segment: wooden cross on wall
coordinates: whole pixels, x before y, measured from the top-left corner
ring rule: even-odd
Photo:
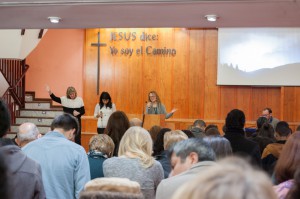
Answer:
[[[97,85],[96,92],[97,90],[97,95],[99,95],[99,90],[100,90],[99,86],[100,72],[100,47],[102,46],[106,46],[106,43],[100,43],[100,32],[98,32],[98,39],[97,43],[91,43],[91,46],[96,46],[97,48]]]

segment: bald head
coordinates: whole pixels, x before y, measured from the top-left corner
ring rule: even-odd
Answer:
[[[40,134],[38,129],[35,124],[31,123],[24,123],[19,126],[19,130],[17,134],[17,137],[19,144],[21,147],[26,145],[28,143],[32,141],[37,139],[39,135]]]
[[[142,124],[142,121],[138,118],[132,118],[130,121],[130,126],[140,126],[141,128]]]

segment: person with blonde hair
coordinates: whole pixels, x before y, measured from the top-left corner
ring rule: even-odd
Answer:
[[[80,194],[80,199],[144,199],[144,198],[141,192],[139,183],[134,181],[132,181],[126,178],[119,178],[111,177],[109,178],[97,178],[90,181],[85,185],[84,189]]]
[[[130,127],[125,133],[122,138],[119,146],[118,157],[113,157],[104,161],[103,167],[104,177],[116,177],[127,178],[133,181],[137,181],[141,185],[141,190],[145,198],[146,199],[154,199],[157,186],[163,178],[163,170],[161,164],[158,162],[151,156],[152,152],[152,140],[150,135],[147,130],[146,130],[141,127]]]
[[[164,172],[164,178],[168,178],[172,168],[171,169],[170,154],[169,149],[175,144],[180,141],[188,139],[188,137],[183,131],[179,130],[172,130],[174,131],[169,131],[164,134],[164,151],[162,151],[159,155],[155,156],[156,160],[160,162],[162,165]]]
[[[204,172],[197,176],[191,181],[182,185],[175,193],[171,199],[196,199],[200,198],[211,199],[242,199],[277,199],[276,195],[272,187],[271,181],[266,174],[261,171],[253,169],[250,164],[243,159],[235,157],[230,157],[224,159],[217,164],[209,168]]]
[[[66,96],[59,97],[55,96],[48,85],[47,84],[46,89],[50,96],[52,100],[56,102],[61,104],[65,113],[68,113],[77,118],[79,123],[79,129],[78,133],[75,138],[75,143],[81,145],[81,116],[85,114],[84,102],[83,102],[82,98],[77,96],[77,92],[75,88],[71,86],[68,87],[66,92]]]
[[[89,147],[88,158],[90,167],[91,179],[102,177],[104,177],[103,170],[103,162],[108,158],[112,157],[114,149],[115,146],[113,141],[108,135],[104,134],[99,134],[91,137],[89,143]]]

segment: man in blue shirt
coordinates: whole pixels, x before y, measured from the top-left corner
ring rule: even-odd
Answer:
[[[90,172],[88,160],[85,151],[83,147],[71,141],[73,140],[78,132],[78,122],[76,118],[69,114],[65,113],[65,114],[57,116],[53,121],[51,125],[51,131],[46,134],[45,136],[26,145],[22,150],[31,158],[41,164],[42,172],[42,176],[47,199],[66,199],[79,198],[79,192],[83,189],[85,184],[90,180]]]

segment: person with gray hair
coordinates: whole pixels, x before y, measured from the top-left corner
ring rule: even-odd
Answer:
[[[200,120],[195,120],[192,127],[191,131],[194,135],[194,136],[198,138],[202,138],[205,137],[205,133],[203,132],[205,132],[206,124],[204,121],[199,119]]]
[[[39,138],[41,135],[37,127],[34,123],[30,123],[28,122],[20,125],[19,128],[17,135],[17,141],[19,146],[22,147],[23,147],[30,142],[35,140]]]
[[[141,120],[138,118],[132,118],[132,120],[131,118],[129,122],[131,127],[133,126],[137,126],[142,127],[142,120]]]
[[[173,194],[183,183],[188,182],[193,179],[204,171],[211,166],[217,164],[213,161],[215,161],[215,153],[211,147],[208,143],[199,138],[189,138],[191,139],[184,140],[179,142],[174,145],[172,152],[171,160],[172,170],[169,178],[162,180],[157,189],[156,195],[156,199],[160,199],[171,198]]]

